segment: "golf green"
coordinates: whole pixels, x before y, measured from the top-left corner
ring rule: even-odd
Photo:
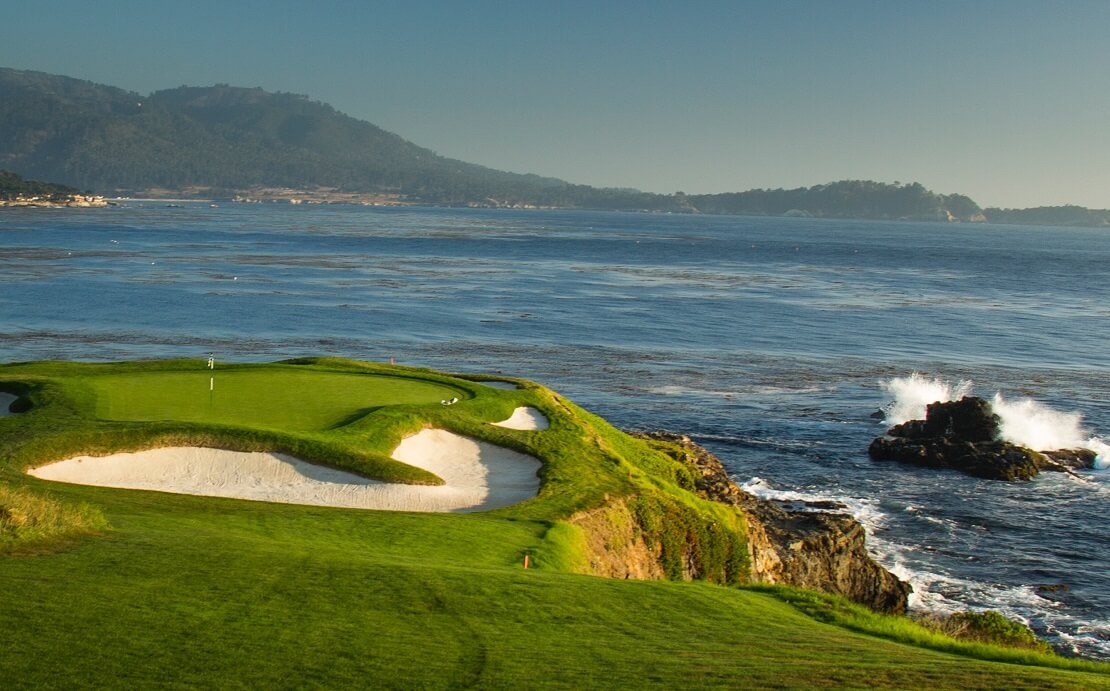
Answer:
[[[183,421],[307,431],[333,428],[382,406],[436,403],[444,399],[470,397],[464,390],[422,379],[371,374],[326,372],[294,368],[228,369],[117,374],[89,378],[96,397],[95,413],[100,419],[126,421]]]

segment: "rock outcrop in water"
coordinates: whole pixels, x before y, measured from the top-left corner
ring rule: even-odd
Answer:
[[[1097,455],[1089,449],[1069,449],[1049,451],[1037,451],[1001,440],[1000,420],[985,399],[967,396],[958,401],[933,403],[927,406],[926,419],[912,420],[890,428],[887,434],[874,440],[867,451],[873,460],[892,460],[929,467],[956,469],[976,477],[1005,480],[1030,480],[1044,470],[1064,472],[1093,467]]]
[[[865,532],[861,524],[849,515],[819,511],[791,511],[743,491],[732,481],[718,458],[686,436],[663,432],[654,432],[637,435],[646,438],[670,442],[682,450],[679,460],[696,470],[695,481],[697,493],[707,499],[735,506],[746,514],[749,531],[749,552],[752,581],[802,587],[840,595],[879,611],[894,613],[904,613],[912,588],[875,562],[865,548]]]

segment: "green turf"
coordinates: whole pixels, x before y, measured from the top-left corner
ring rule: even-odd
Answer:
[[[96,415],[105,420],[145,421],[168,420],[251,426],[287,430],[322,430],[341,425],[385,405],[433,403],[467,394],[461,389],[419,379],[383,375],[321,372],[290,367],[285,369],[203,369],[181,372],[151,372],[93,377],[89,382],[96,396]]]
[[[202,360],[94,365],[55,363],[0,364],[0,390],[16,393],[29,412],[0,420],[0,490],[0,497],[18,497],[20,511],[52,513],[50,532],[6,532],[0,519],[0,684],[5,688],[522,688],[875,688],[1110,688],[1106,666],[958,642],[917,629],[905,618],[877,616],[838,600],[787,589],[756,591],[705,583],[615,581],[572,573],[590,562],[572,515],[622,502],[639,521],[643,537],[654,541],[668,569],[690,559],[726,583],[745,565],[725,559],[732,540],[743,539],[743,520],[727,507],[709,504],[682,489],[690,485],[689,470],[657,448],[626,436],[557,394],[532,384],[511,392],[428,371],[335,360],[306,360],[298,364],[232,367],[214,375],[243,391],[244,404],[208,418],[194,419],[180,389],[205,376]],[[390,477],[401,473],[386,457],[399,438],[430,424],[534,454],[544,461],[540,496],[519,505],[481,514],[434,515],[327,509],[49,483],[24,476],[24,467],[79,451],[107,452],[175,442],[289,450],[336,465]],[[552,420],[547,432],[514,431],[492,426],[519,405],[536,406]],[[148,422],[134,402],[145,396],[162,410]],[[278,398],[292,390],[306,410],[293,414]],[[442,390],[463,400],[441,407]],[[62,530],[71,514],[85,521]],[[534,568],[521,568],[526,553]]]
[[[1105,676],[985,662],[902,645],[816,622],[770,595],[703,584],[616,581],[520,567],[520,554],[541,542],[545,527],[540,523],[474,516],[427,516],[318,509],[66,486],[60,493],[105,505],[115,529],[109,536],[45,556],[7,558],[0,570],[0,629],[5,632],[0,668],[15,687],[92,688],[147,687],[302,688],[307,686],[425,688],[639,688],[650,684],[674,688],[1110,688]]]

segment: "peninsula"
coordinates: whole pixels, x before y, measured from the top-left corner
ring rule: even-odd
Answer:
[[[504,376],[454,375],[417,368],[326,358],[302,358],[267,364],[219,364],[201,359],[100,364],[49,362],[0,364],[0,586],[12,595],[0,602],[0,625],[8,632],[0,666],[27,685],[107,685],[125,676],[141,685],[272,686],[294,677],[333,687],[390,681],[406,686],[638,686],[649,680],[667,686],[868,686],[959,688],[980,685],[1110,688],[1107,665],[1058,658],[1016,634],[1007,647],[951,638],[893,613],[904,608],[908,587],[867,557],[862,529],[847,515],[789,512],[741,492],[713,456],[680,434],[629,435],[540,384]]]

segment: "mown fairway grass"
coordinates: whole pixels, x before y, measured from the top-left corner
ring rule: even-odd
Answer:
[[[22,417],[0,419],[0,480],[65,505],[96,507],[112,526],[98,534],[44,542],[0,556],[0,686],[7,688],[123,688],[484,687],[639,688],[650,684],[673,688],[1110,688],[1104,666],[1079,664],[1072,670],[981,660],[1007,652],[955,646],[956,654],[895,643],[881,624],[891,618],[866,616],[833,602],[836,625],[819,622],[824,601],[776,591],[753,591],[702,583],[616,581],[567,573],[565,567],[581,557],[560,518],[609,494],[669,487],[666,462],[546,390],[497,391],[428,372],[429,382],[456,387],[474,396],[453,407],[408,405],[378,409],[334,430],[304,434],[351,444],[396,428],[414,429],[430,422],[496,438],[547,460],[545,489],[536,500],[486,514],[411,514],[304,507],[49,483],[21,475],[22,465],[65,445],[52,434],[104,441],[95,431],[104,428],[127,437],[147,422],[98,421],[87,375],[104,376],[102,368],[47,364],[0,367],[0,387],[31,393],[37,405]],[[522,403],[539,406],[553,418],[550,432],[522,432],[482,427]],[[127,374],[183,366],[158,363],[118,368]],[[356,371],[355,364],[327,362],[306,369]],[[535,556],[537,568],[522,569],[523,554]]]

